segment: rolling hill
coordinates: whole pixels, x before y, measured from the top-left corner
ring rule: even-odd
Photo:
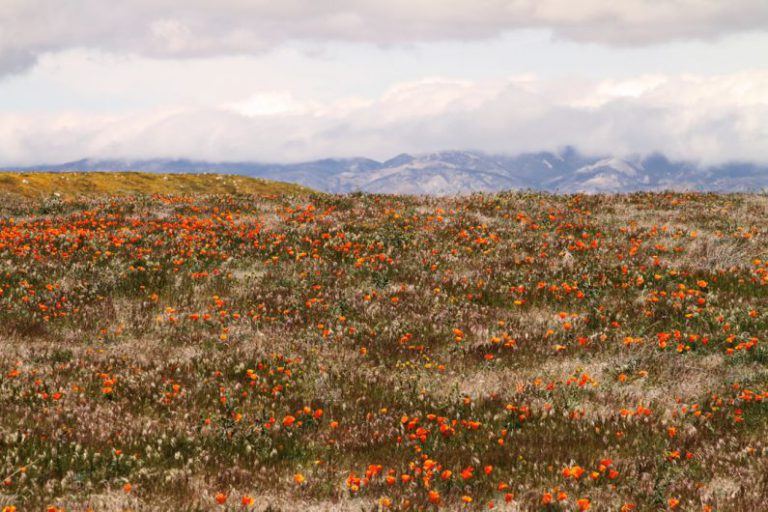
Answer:
[[[298,185],[236,175],[190,174],[167,174],[147,172],[50,172],[0,172],[0,193],[23,196],[31,198],[56,194],[64,198],[71,198],[81,196],[108,195],[157,194],[237,193],[260,194],[295,194],[306,193],[310,190]]]

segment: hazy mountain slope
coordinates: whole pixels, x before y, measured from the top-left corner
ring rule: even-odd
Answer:
[[[670,160],[661,154],[625,159],[608,156],[584,156],[571,147],[561,151],[528,153],[515,156],[493,155],[472,151],[445,151],[416,155],[402,154],[383,162],[365,158],[329,159],[290,164],[276,164],[249,162],[205,162],[180,159],[121,160],[103,160],[87,159],[58,165],[40,166],[24,170],[63,171],[91,170],[114,171],[134,170],[164,173],[199,172],[238,174],[300,184],[317,190],[335,193],[360,192],[443,195],[527,188],[565,193],[627,192],[641,190],[691,190],[736,191],[762,190],[768,187],[768,166],[751,163],[732,163],[715,166],[701,166],[690,162]]]

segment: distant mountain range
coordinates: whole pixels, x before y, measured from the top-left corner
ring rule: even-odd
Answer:
[[[596,157],[585,156],[571,147],[560,151],[528,153],[513,156],[488,154],[474,151],[444,151],[419,155],[402,154],[383,162],[365,158],[327,159],[291,164],[273,164],[249,162],[218,163],[180,159],[125,160],[121,159],[86,159],[58,165],[45,165],[5,170],[42,171],[136,171],[174,173],[220,173],[237,174],[295,183],[330,193],[364,192],[407,194],[446,195],[521,189],[528,189],[567,193],[579,192],[600,193],[660,190],[695,190],[728,192],[768,190],[768,165],[736,162],[712,166],[703,166],[683,161],[672,161],[660,154],[634,158]]]

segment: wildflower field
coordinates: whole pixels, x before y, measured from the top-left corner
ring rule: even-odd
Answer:
[[[666,193],[613,196],[561,196],[522,192],[450,198],[318,194],[294,189],[260,193],[36,197],[7,193],[0,208],[0,510],[222,510],[333,510],[760,511],[768,508],[768,196]]]

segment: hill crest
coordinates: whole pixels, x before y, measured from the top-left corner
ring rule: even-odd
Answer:
[[[264,195],[283,194],[292,195],[310,193],[311,190],[299,185],[240,175],[197,173],[165,173],[120,171],[116,172],[100,171],[89,171],[81,172],[59,171],[33,172],[0,172],[0,194],[4,193],[29,198],[54,195],[69,199],[81,196],[110,195],[165,194],[229,194],[238,193]]]

